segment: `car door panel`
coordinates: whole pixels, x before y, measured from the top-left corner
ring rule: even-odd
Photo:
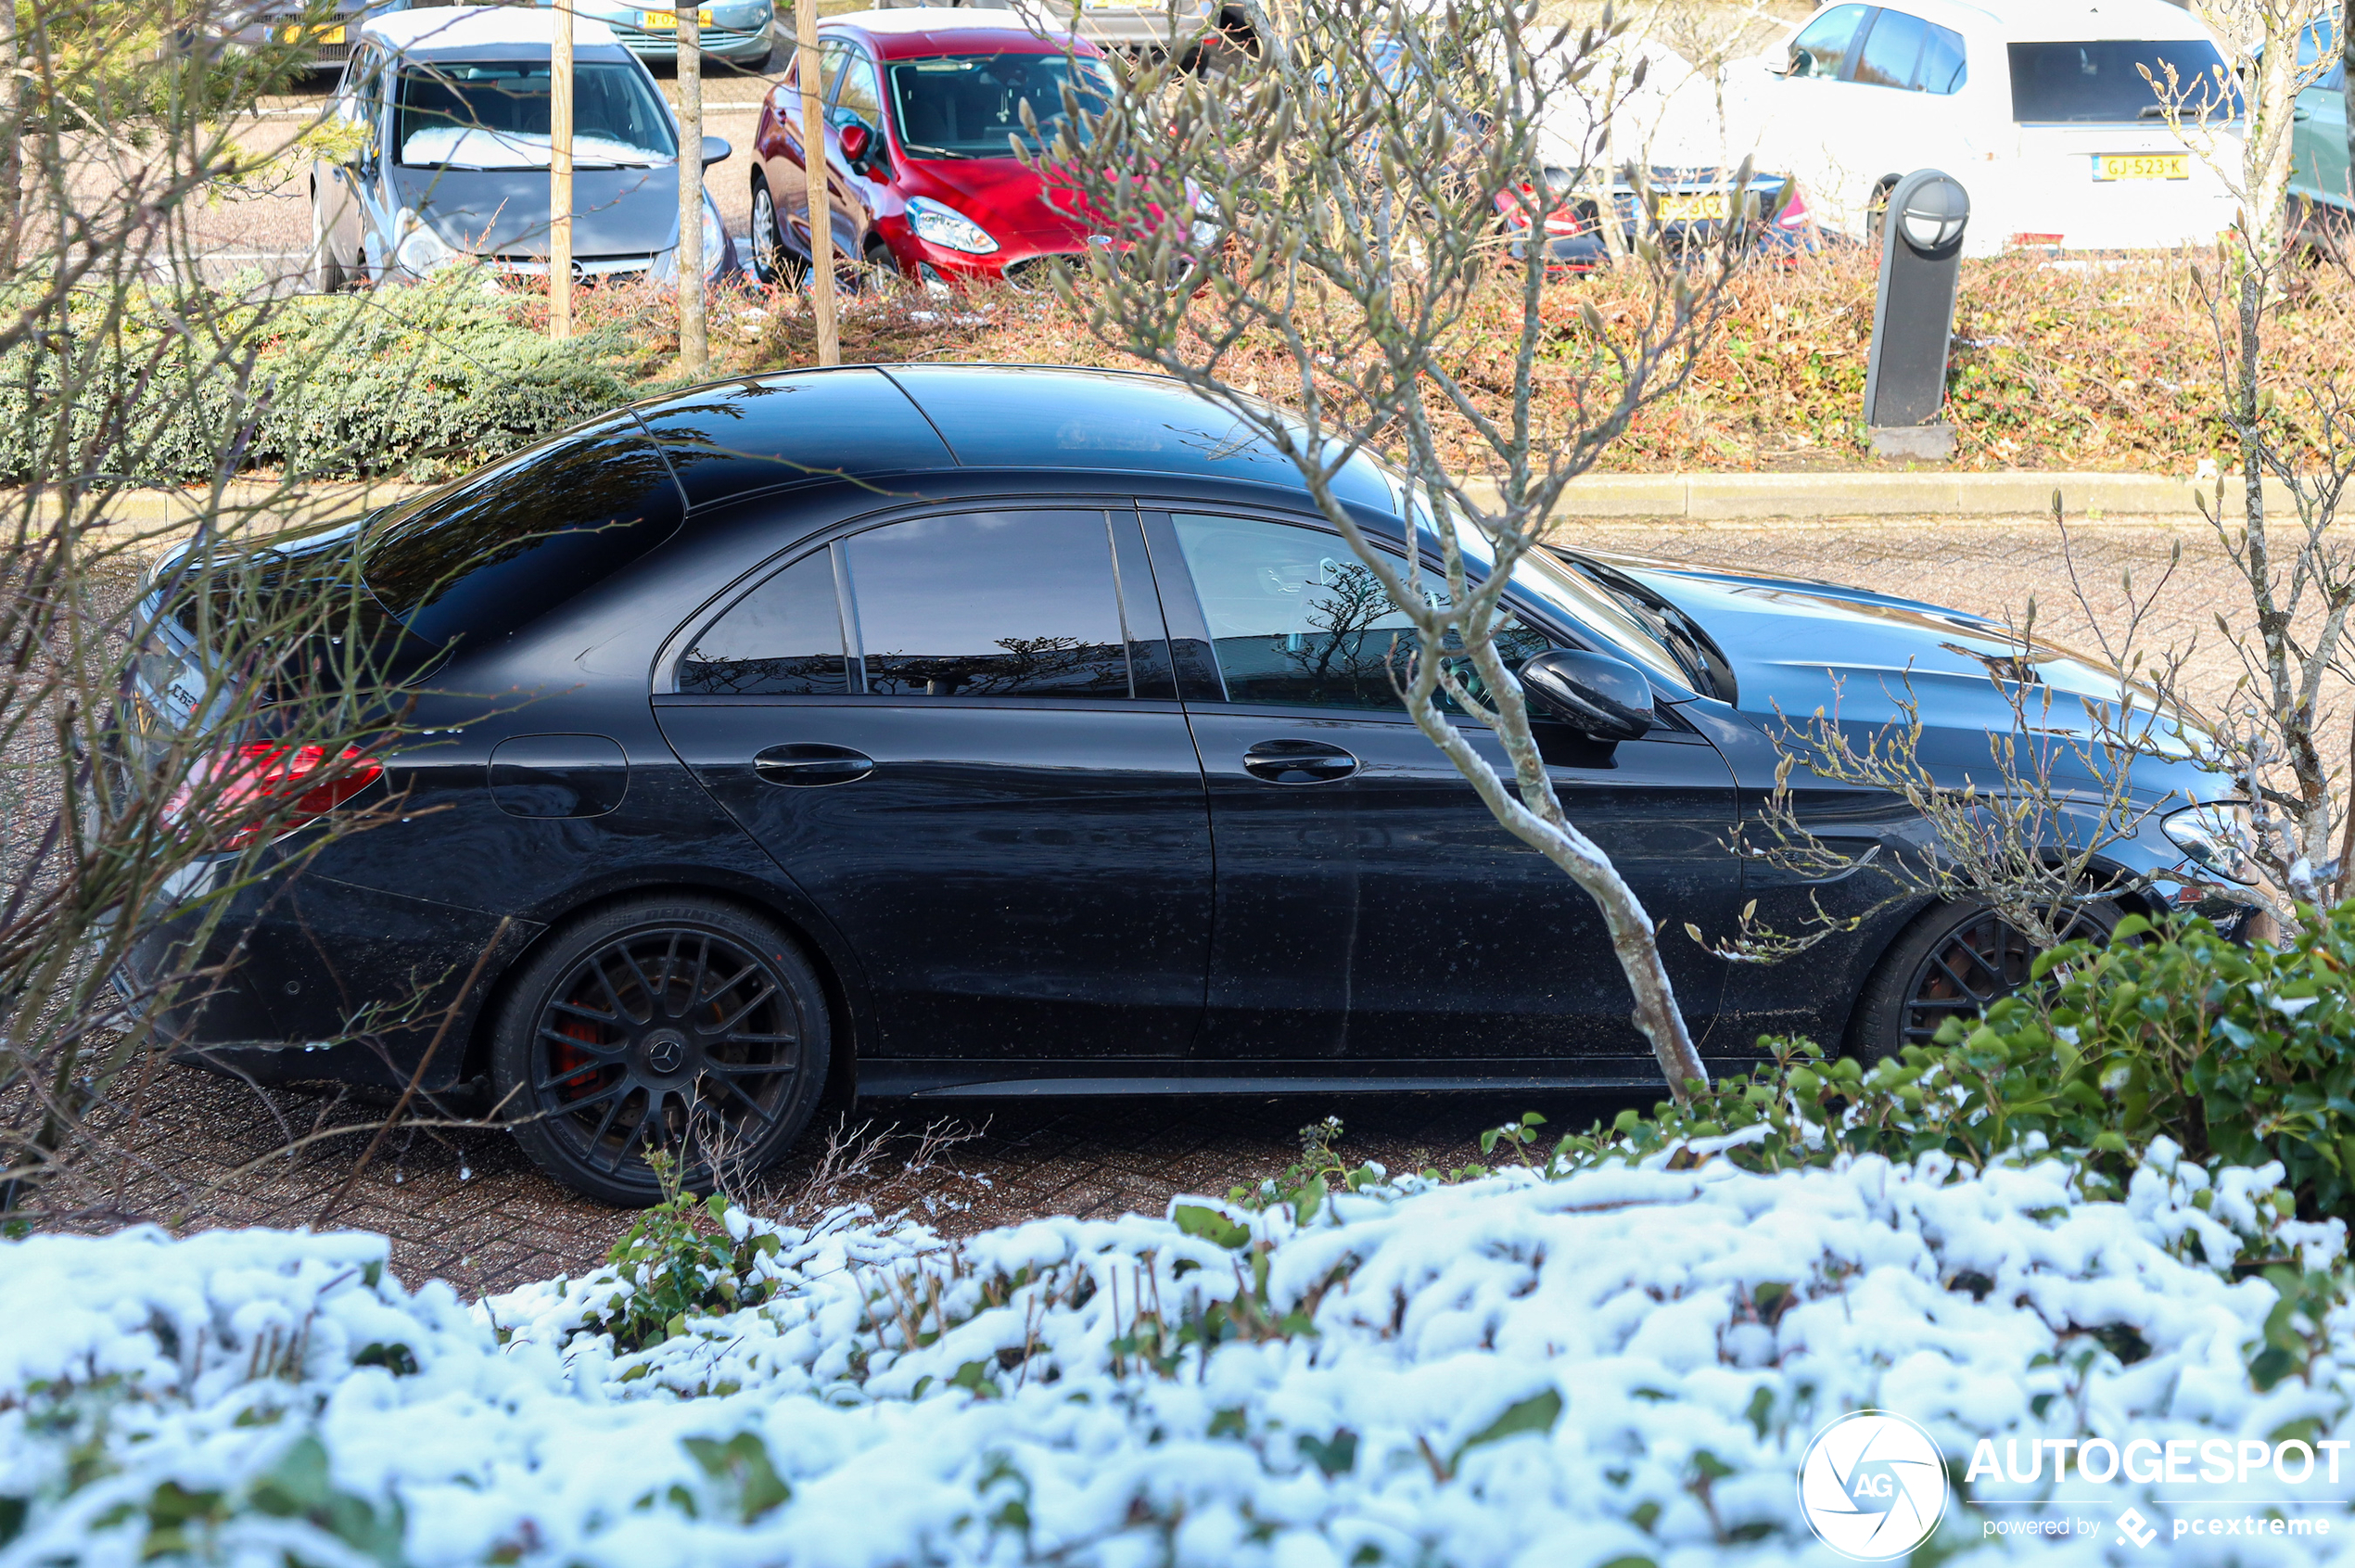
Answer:
[[[679,691],[656,698],[664,732],[688,767],[857,951],[875,1000],[873,1031],[861,1052],[901,1060],[967,1057],[1042,1060],[1182,1056],[1200,1022],[1210,936],[1212,847],[1201,771],[1183,710],[1170,696],[1150,696],[1159,625],[1143,623],[1135,595],[1119,594],[1116,565],[1145,579],[1132,513],[1114,515],[1129,536],[1116,558],[1103,511],[964,514],[850,534],[776,574],[706,631],[680,664]],[[819,625],[819,646],[788,645],[765,627]],[[937,547],[888,530],[938,525]],[[1035,625],[1041,635],[984,635]]]
[[[1465,778],[1411,721],[1326,712],[1196,708],[1190,715],[1208,784],[1219,870],[1205,1055],[1231,1058],[1384,1061],[1642,1055],[1648,1050],[1631,1024],[1632,1001],[1593,899],[1552,862],[1505,830]],[[1621,745],[1611,756],[1549,723],[1552,750],[1590,754],[1548,771],[1569,819],[1603,848],[1656,916],[1721,928],[1738,905],[1738,870],[1725,847],[1734,828],[1730,771],[1700,736],[1677,733]],[[1322,742],[1356,759],[1355,772],[1328,782],[1276,783],[1246,771],[1245,753],[1273,739]],[[1706,1031],[1724,982],[1724,963],[1679,935],[1662,943],[1680,1004],[1696,1037]],[[1509,778],[1510,762],[1492,733],[1468,721],[1459,726],[1492,766]]]
[[[1650,1058],[1631,1022],[1632,1003],[1595,903],[1564,873],[1508,833],[1439,749],[1407,720],[1388,690],[1387,600],[1369,600],[1339,538],[1273,521],[1147,513],[1147,534],[1208,788],[1218,873],[1203,1057],[1383,1071],[1383,1064],[1576,1058],[1607,1077],[1610,1058]],[[1729,848],[1737,815],[1732,774],[1712,746],[1672,718],[1655,736],[1609,748],[1550,722],[1539,725],[1551,776],[1572,820],[1608,851],[1655,915],[1720,929],[1738,911],[1739,868]],[[1664,943],[1673,980],[1696,1036],[1706,1029],[1724,983],[1724,962],[1693,943]],[[1467,719],[1458,727],[1501,773],[1511,770],[1494,734]],[[1281,599],[1292,630],[1258,625],[1253,593]],[[1288,529],[1272,555],[1258,549],[1254,529]],[[1346,622],[1355,644],[1312,634]],[[1285,694],[1284,702],[1237,701],[1257,691]]]

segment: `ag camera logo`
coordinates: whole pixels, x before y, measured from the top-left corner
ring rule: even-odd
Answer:
[[[1798,1490],[1801,1511],[1818,1537],[1834,1551],[1857,1561],[1878,1562],[1903,1556],[1933,1534],[1948,1504],[1950,1485],[1942,1454],[1926,1430],[1905,1418],[1878,1409],[1864,1409],[1838,1418],[1816,1434],[1801,1463]]]

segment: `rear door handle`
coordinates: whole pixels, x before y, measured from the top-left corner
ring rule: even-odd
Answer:
[[[1330,782],[1346,778],[1359,770],[1359,759],[1343,749],[1322,742],[1286,739],[1265,741],[1251,746],[1243,756],[1243,769],[1256,778],[1275,784],[1296,784]]]
[[[837,746],[811,743],[794,743],[772,746],[757,754],[753,760],[756,774],[765,783],[795,786],[819,786],[851,782],[866,776],[875,769],[873,759],[853,749]]]

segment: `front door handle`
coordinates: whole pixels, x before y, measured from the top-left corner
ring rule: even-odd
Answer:
[[[1247,772],[1267,782],[1288,784],[1314,784],[1340,780],[1356,772],[1360,764],[1356,757],[1339,747],[1321,742],[1300,740],[1269,740],[1254,745],[1244,755],[1243,767]]]
[[[874,759],[851,748],[825,744],[795,743],[772,746],[757,754],[753,760],[756,773],[765,783],[795,786],[819,786],[851,782],[866,776],[875,769]]]

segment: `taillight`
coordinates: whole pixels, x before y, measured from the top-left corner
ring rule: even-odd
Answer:
[[[1776,215],[1775,222],[1777,227],[1787,230],[1796,230],[1806,226],[1811,218],[1797,181],[1791,181],[1788,187],[1788,196],[1780,211]]]
[[[1580,217],[1572,204],[1538,190],[1533,183],[1524,182],[1515,190],[1500,191],[1496,199],[1496,208],[1508,224],[1517,230],[1530,227],[1533,212],[1544,211],[1544,227],[1548,234],[1564,235],[1583,233],[1587,225]]]
[[[225,758],[199,770],[199,779],[211,789],[203,809],[229,828],[223,847],[240,850],[264,839],[290,833],[346,803],[382,775],[381,762],[348,747],[330,758],[325,746],[255,743],[238,746]],[[175,805],[185,809],[193,787]]]

